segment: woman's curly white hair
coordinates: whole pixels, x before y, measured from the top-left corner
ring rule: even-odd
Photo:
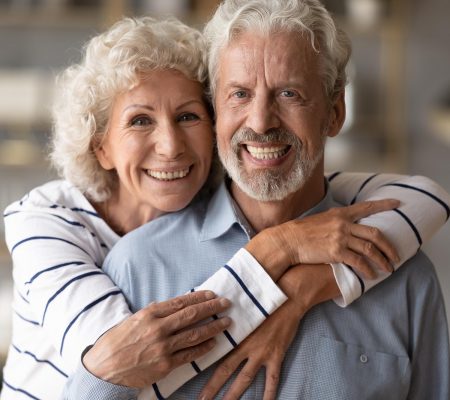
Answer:
[[[183,73],[190,79],[206,84],[207,73],[205,47],[202,35],[196,30],[185,25],[174,18],[159,21],[149,17],[136,18],[124,18],[107,31],[91,39],[85,47],[85,54],[81,63],[70,66],[57,78],[56,95],[53,110],[54,125],[50,156],[51,161],[61,177],[70,181],[92,200],[103,201],[107,199],[116,180],[116,174],[101,167],[94,152],[95,146],[99,144],[107,131],[111,108],[117,94],[130,89],[137,84],[140,74],[158,69],[174,69]]]

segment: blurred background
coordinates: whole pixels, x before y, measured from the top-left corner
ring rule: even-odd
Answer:
[[[430,176],[450,192],[450,8],[450,0],[329,0],[324,3],[351,37],[354,50],[349,70],[351,81],[347,91],[348,119],[343,133],[327,145],[327,170],[386,171]],[[218,4],[217,0],[0,0],[0,209],[23,196],[28,190],[55,177],[46,160],[46,148],[51,127],[49,111],[51,103],[54,77],[62,68],[79,61],[83,43],[93,35],[103,30],[124,15],[165,14],[175,15],[200,29]],[[0,370],[8,346],[10,331],[10,305],[12,294],[10,259],[3,239],[3,224],[0,228]],[[436,265],[446,300],[448,314],[450,307],[450,224],[447,224],[424,249]]]

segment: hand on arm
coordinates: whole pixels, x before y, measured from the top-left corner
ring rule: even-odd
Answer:
[[[309,264],[341,262],[349,265],[367,277],[375,277],[375,273],[368,262],[373,262],[376,267],[386,272],[392,272],[392,263],[398,262],[398,255],[395,249],[380,231],[376,228],[357,224],[358,220],[373,214],[392,209],[399,205],[398,200],[380,200],[360,203],[348,207],[336,208],[298,220],[294,220],[262,231],[247,244],[246,248],[258,261],[275,281],[282,275],[289,266],[299,264]]]
[[[231,322],[230,318],[224,317],[204,324],[196,325],[200,322],[226,310],[230,305],[229,300],[222,298],[216,298],[211,291],[199,291],[158,303],[152,303],[103,335],[85,355],[83,361],[86,368],[94,375],[113,384],[137,388],[142,388],[164,377],[171,371],[180,365],[190,362],[211,350],[215,343],[213,337],[228,327]]]
[[[276,398],[277,388],[280,375],[280,369],[286,353],[297,331],[300,321],[308,310],[316,304],[337,297],[339,291],[330,266],[326,265],[305,265],[291,268],[283,276],[278,283],[290,299],[266,319],[264,323],[249,336],[219,364],[212,377],[203,390],[200,398],[205,400],[212,399],[243,362],[245,362],[242,369],[226,394],[224,400],[238,399],[250,385],[261,367],[265,367],[265,388],[263,400],[271,400]]]

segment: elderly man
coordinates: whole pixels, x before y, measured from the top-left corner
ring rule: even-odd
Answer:
[[[184,261],[182,273],[186,274],[186,282],[174,283],[169,296],[189,288],[192,282],[200,282],[210,275],[253,235],[262,229],[339,206],[331,196],[324,178],[324,140],[338,135],[345,118],[344,88],[346,80],[345,68],[350,52],[346,37],[338,31],[326,10],[316,0],[264,0],[250,1],[231,0],[224,3],[207,26],[205,32],[210,45],[211,89],[217,114],[217,143],[220,157],[229,177],[209,202],[199,204],[173,216],[163,217],[135,231],[123,239],[110,255],[105,268],[125,293],[134,311],[156,297],[148,297],[151,289],[161,287],[165,278],[158,269],[163,263],[157,254],[177,253]],[[263,335],[285,335],[287,331],[294,333],[280,372],[277,399],[331,400],[354,399],[449,399],[450,365],[448,336],[444,307],[438,282],[430,261],[420,252],[397,273],[344,310],[332,302],[323,303],[310,310],[302,320],[298,330],[292,329],[303,316],[302,305],[294,299],[306,281],[292,278],[310,268],[318,270],[329,266],[299,266],[291,268],[289,284],[279,283],[290,298],[274,315],[283,316],[285,323],[264,331]],[[228,390],[227,398],[266,399],[275,397],[275,389],[265,390],[265,374],[253,365],[252,349],[247,349],[246,355],[237,357],[232,354],[218,370],[196,367],[197,375],[174,393],[170,399],[222,398]],[[109,399],[136,398],[136,390],[98,381],[98,391]],[[171,393],[155,385],[139,398],[163,398]],[[237,382],[230,390],[230,382],[221,387],[243,360]],[[277,372],[270,379],[277,383]]]

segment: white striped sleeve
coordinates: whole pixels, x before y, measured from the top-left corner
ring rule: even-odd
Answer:
[[[19,295],[13,311],[23,322],[44,330],[48,339],[62,358],[65,370],[69,373],[75,369],[81,353],[86,346],[93,343],[105,331],[121,321],[130,314],[127,304],[120,290],[100,268],[102,260],[99,250],[98,238],[94,237],[83,224],[66,215],[18,210],[20,211],[5,215],[6,240],[13,260],[13,275],[14,283]]]
[[[342,204],[352,204],[363,201],[393,198],[401,201],[401,206],[397,209],[372,215],[359,221],[361,224],[378,227],[398,251],[401,261],[393,267],[397,270],[404,262],[417,253],[422,244],[429,240],[445,223],[450,217],[450,195],[441,187],[431,179],[421,176],[410,176],[387,174],[346,173],[335,173],[328,177],[334,198]],[[365,279],[350,268],[343,264],[332,264],[334,275],[343,296],[334,300],[339,306],[346,306],[359,297],[366,291],[387,278],[389,274],[383,273],[376,269],[378,276],[374,280]]]
[[[233,321],[231,326],[221,334],[216,336],[216,345],[209,353],[190,363],[182,365],[174,370],[164,378],[141,391],[137,399],[155,400],[166,398],[186,382],[211,365],[233,349],[263,322],[267,316],[272,313],[288,299],[252,255],[244,249],[240,249],[226,265],[219,270],[200,286],[191,290],[211,290],[219,296],[226,297],[232,301],[232,307],[219,316],[229,316]],[[103,381],[90,374],[81,364],[78,372],[70,378],[69,384],[66,386],[64,399],[90,400],[123,399],[135,399],[135,390]]]

